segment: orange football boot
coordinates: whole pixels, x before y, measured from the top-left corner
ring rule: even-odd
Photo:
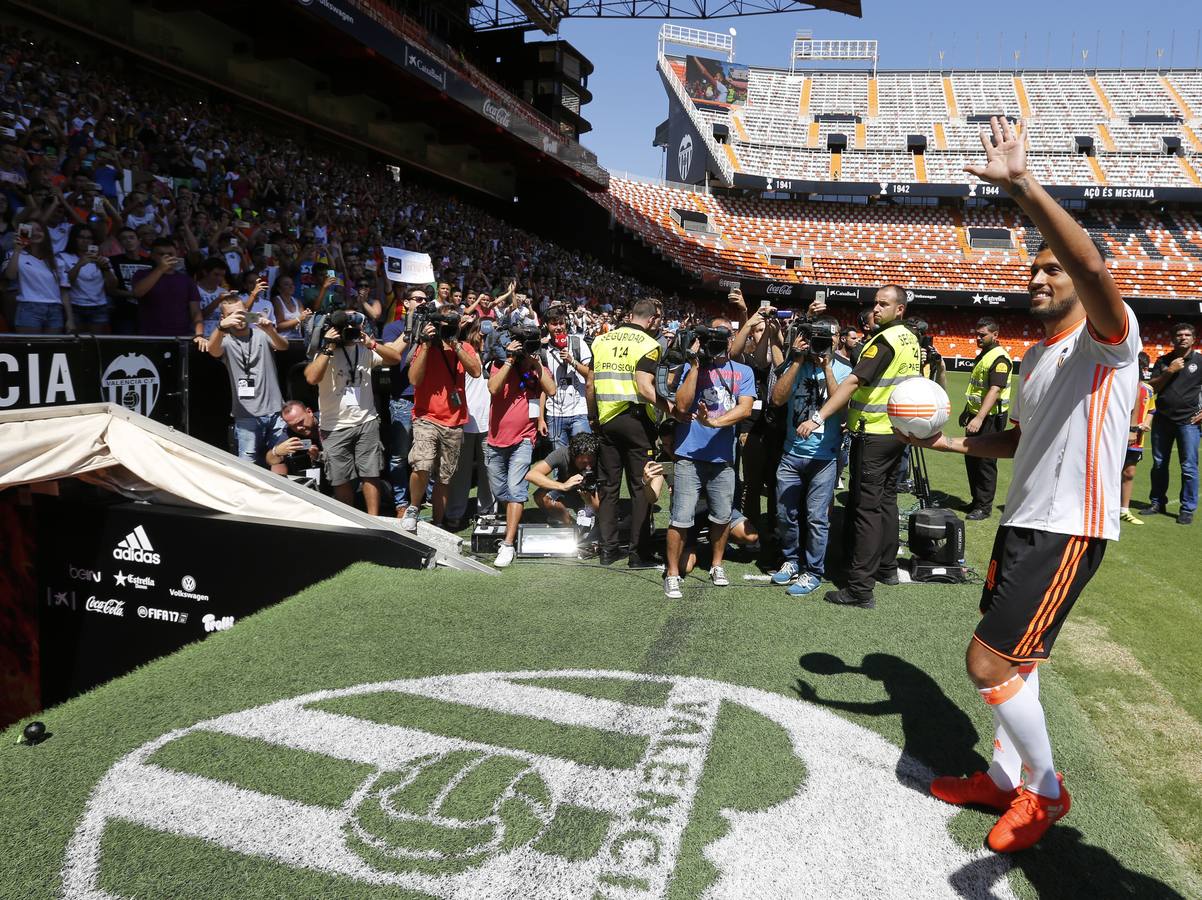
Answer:
[[[1002,811],[1008,810],[1018,794],[1018,789],[1004,790],[997,786],[987,772],[981,771],[964,778],[953,776],[939,776],[931,782],[929,790],[933,796],[953,805],[968,806],[983,806]]]
[[[1010,807],[999,819],[989,834],[987,840],[989,847],[998,853],[1012,853],[1027,849],[1037,843],[1054,823],[1068,814],[1071,807],[1071,797],[1063,783],[1063,776],[1057,773],[1061,792],[1059,798],[1049,799],[1024,788],[1020,788],[1016,797]]]

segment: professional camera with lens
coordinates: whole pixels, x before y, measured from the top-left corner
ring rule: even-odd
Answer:
[[[460,321],[459,312],[441,309],[431,301],[416,307],[411,311],[408,338],[410,344],[429,343],[452,340],[458,336]],[[427,325],[434,325],[437,330],[435,335],[425,337],[424,332]]]
[[[805,339],[809,346],[809,353],[813,355],[822,355],[832,351],[838,338],[839,328],[835,322],[806,318],[796,322],[790,328],[786,338],[786,346],[791,348],[798,337]]]
[[[344,347],[360,342],[367,317],[361,312],[339,308],[325,314],[319,314],[311,318],[312,324],[309,330],[307,344],[308,357],[313,357],[325,342],[327,331],[334,330],[338,332],[337,342]]]
[[[509,339],[506,344],[516,341],[521,343],[520,354],[524,356],[535,356],[540,352],[542,345],[542,337],[539,328],[532,326],[520,326],[509,329],[508,334]]]
[[[696,361],[703,365],[711,365],[719,358],[728,353],[731,331],[725,327],[696,326],[692,328],[682,328],[677,331],[672,341],[660,356],[656,372],[656,393],[669,402],[674,402],[675,390],[668,375],[674,371],[678,373],[685,364]],[[691,350],[695,341],[700,345],[696,354]]]
[[[929,365],[938,368],[942,363],[942,357],[935,346],[933,340],[929,334],[929,324],[921,318],[912,317],[906,319],[904,323],[918,338],[921,354],[921,360],[924,367]]]
[[[590,466],[585,468],[581,473],[583,479],[579,486],[579,490],[586,493],[596,493],[598,488],[598,476],[594,468]]]

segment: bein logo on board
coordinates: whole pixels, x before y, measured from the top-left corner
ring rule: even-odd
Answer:
[[[87,581],[98,583],[102,582],[102,572],[98,570],[94,570],[83,568],[79,568],[73,565],[69,565],[69,577],[74,580]]]
[[[85,604],[85,611],[120,617],[124,617],[124,601],[114,599],[104,600],[100,600],[93,595],[88,598]]]
[[[123,539],[119,541],[112,554],[115,559],[154,565],[158,565],[162,562],[160,556],[154,549],[143,527],[139,525]]]

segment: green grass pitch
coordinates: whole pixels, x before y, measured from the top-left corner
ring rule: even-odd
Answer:
[[[358,565],[250,619],[41,715],[53,737],[35,749],[17,745],[18,725],[0,743],[0,898],[412,898],[433,896],[794,897],[855,896],[1202,897],[1202,664],[1196,651],[1202,612],[1192,568],[1199,534],[1162,517],[1124,530],[1067,623],[1041,683],[1057,758],[1074,798],[1072,813],[1038,847],[1013,859],[1007,872],[980,847],[993,815],[940,808],[920,792],[927,770],[966,772],[982,767],[991,749],[990,716],[963,673],[963,651],[976,620],[980,585],[879,587],[875,612],[841,609],[741,578],[757,569],[735,553],[730,589],[712,589],[699,573],[687,579],[683,601],[666,601],[657,574],[582,564],[520,561],[496,578],[445,571],[415,573]],[[927,454],[933,487],[961,499],[968,493],[960,458]],[[982,570],[999,518],[968,525],[968,562]],[[1134,500],[1146,502],[1149,461],[1139,471]],[[952,376],[953,408],[961,401],[964,377]],[[998,503],[1003,502],[1010,464],[1002,463]]]

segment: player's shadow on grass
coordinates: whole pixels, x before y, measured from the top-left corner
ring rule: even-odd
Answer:
[[[840,711],[867,715],[900,717],[904,738],[903,754],[898,764],[897,776],[900,782],[923,793],[927,793],[929,770],[941,774],[965,775],[988,767],[988,763],[976,750],[978,733],[970,718],[948,698],[936,681],[920,668],[896,656],[880,653],[865,654],[860,666],[853,667],[829,653],[807,653],[799,659],[801,668],[812,674],[823,676],[858,674],[880,683],[888,699],[865,702],[835,700],[821,696],[819,691],[802,677],[794,681],[793,690],[803,700]]]
[[[1130,871],[1104,849],[1084,843],[1080,831],[1062,823],[1054,826],[1037,846],[1009,857],[1011,864],[1025,875],[1041,900],[1049,898],[1078,898],[1086,894],[1093,900],[1108,900],[1120,898],[1138,898],[1142,900],[1184,900],[1184,896],[1171,887],[1150,876]],[[982,869],[988,869],[994,859],[987,856],[966,865],[949,878],[949,884],[963,896],[974,896],[974,885],[979,884]]]

